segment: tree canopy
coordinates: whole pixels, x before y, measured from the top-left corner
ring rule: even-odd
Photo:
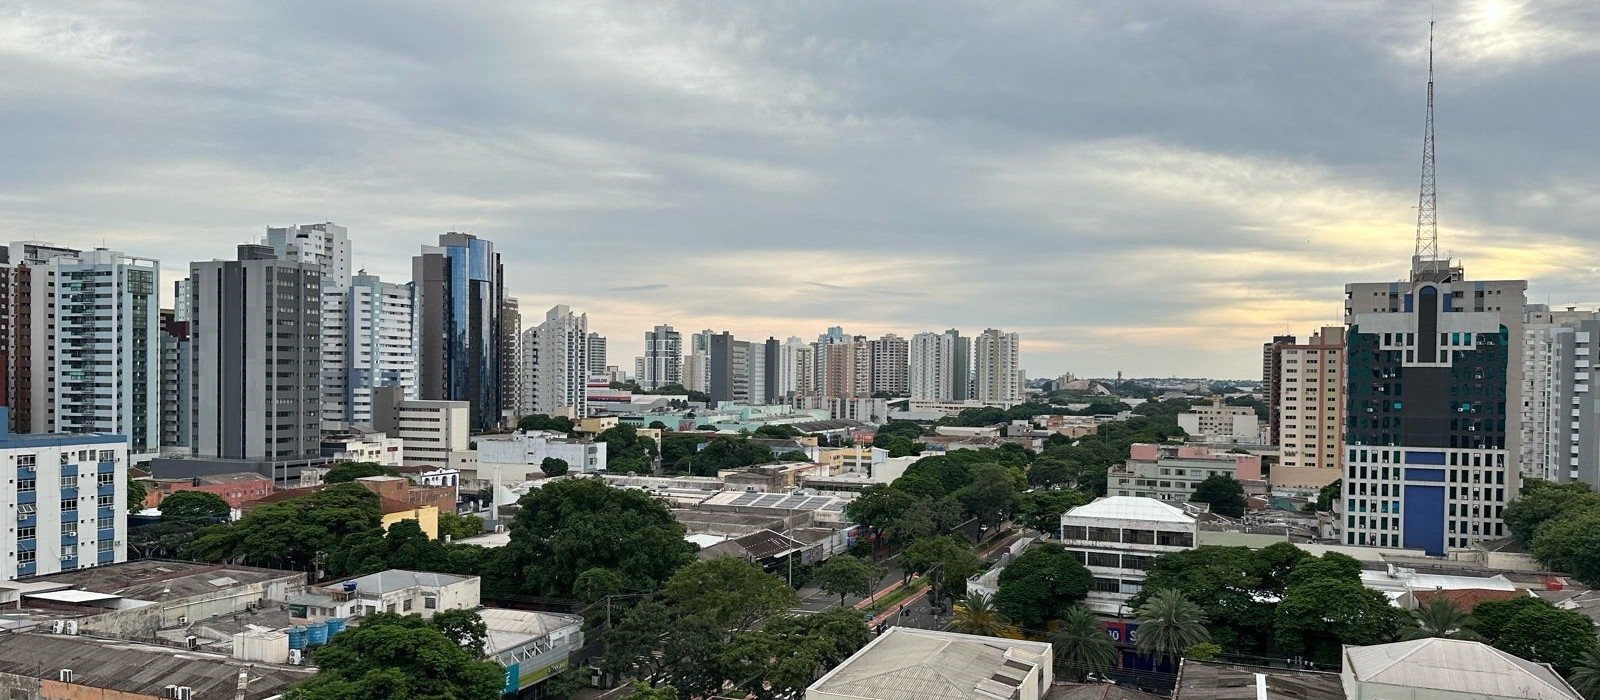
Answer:
[[[380,512],[378,496],[358,484],[337,484],[329,488],[303,497],[256,506],[237,522],[211,526],[200,531],[185,549],[186,556],[207,561],[223,561],[263,567],[312,570],[319,552],[331,552],[338,548],[343,540],[355,534],[379,530]]]
[[[546,457],[541,461],[540,470],[546,477],[558,477],[567,474],[569,470],[569,465],[567,461],[559,458],[551,457]]]
[[[1043,629],[1046,621],[1060,617],[1062,612],[1085,597],[1094,583],[1091,573],[1059,543],[1047,542],[1032,546],[1003,569],[999,577],[999,586],[994,598],[995,607],[1009,619],[1031,629]]]
[[[871,594],[881,575],[878,568],[864,560],[847,554],[841,554],[831,557],[818,568],[813,579],[823,591],[839,595],[840,605],[844,604],[846,596],[852,594],[863,597]]]
[[[129,513],[137,513],[145,508],[144,503],[148,495],[148,491],[144,482],[136,479],[129,478],[126,482],[127,500],[127,505]]]
[[[570,418],[563,416],[551,416],[543,414],[535,414],[521,417],[518,422],[518,430],[523,431],[551,431],[571,434],[577,428]]]
[[[570,596],[578,574],[596,567],[614,570],[631,586],[643,589],[655,588],[694,558],[695,546],[683,540],[685,528],[673,518],[666,505],[640,490],[612,488],[599,479],[579,478],[550,483],[521,497],[519,510],[510,527],[510,541],[505,550],[503,575],[518,582],[523,593],[551,596]]]
[[[395,468],[370,462],[345,462],[333,466],[324,475],[322,479],[323,483],[331,484],[351,482],[359,478],[378,476],[398,476],[399,472]]]
[[[615,473],[625,473],[648,474],[653,472],[653,461],[659,451],[653,439],[639,436],[636,428],[625,423],[607,429],[596,436],[595,441],[607,443],[607,471]]]
[[[1384,643],[1395,639],[1405,614],[1390,604],[1382,594],[1365,587],[1358,581],[1319,579],[1290,588],[1277,607],[1274,623],[1274,632],[1278,646],[1291,653],[1308,657],[1319,663],[1333,665],[1339,662],[1342,645],[1364,646]]]
[[[209,523],[226,522],[229,518],[232,509],[223,498],[215,493],[193,490],[175,492],[163,499],[159,506],[163,520],[194,523]]]
[[[1530,596],[1498,601],[1481,602],[1471,611],[1475,630],[1488,639],[1492,646],[1523,659],[1551,664],[1564,674],[1579,666],[1585,653],[1596,647],[1596,631],[1592,620],[1582,613],[1559,608],[1540,598]]]
[[[746,631],[762,618],[786,610],[795,603],[795,594],[781,579],[764,571],[755,564],[729,556],[696,561],[677,570],[666,583],[663,592],[666,600],[680,615],[707,615],[722,629],[730,633]]]
[[[1210,476],[1198,484],[1189,500],[1192,502],[1209,504],[1213,513],[1227,517],[1238,518],[1243,516],[1246,506],[1246,501],[1242,484],[1231,476],[1223,474]]]
[[[293,700],[345,700],[351,698],[439,698],[449,700],[496,700],[501,697],[503,671],[498,664],[484,659],[482,623],[475,612],[455,611],[425,620],[417,614],[402,616],[386,612],[367,615],[360,624],[332,637],[327,645],[314,650],[312,661],[318,668],[317,674],[288,693]]]

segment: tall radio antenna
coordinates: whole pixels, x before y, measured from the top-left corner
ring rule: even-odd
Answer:
[[[1428,78],[1426,94],[1426,108],[1425,129],[1422,156],[1422,166],[1415,247],[1415,258],[1417,267],[1426,264],[1430,270],[1436,270],[1439,259],[1437,220],[1437,200],[1435,174],[1433,45],[1434,21],[1430,18],[1428,56]]]

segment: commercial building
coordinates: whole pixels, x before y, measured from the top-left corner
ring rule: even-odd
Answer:
[[[502,397],[507,328],[502,317],[507,307],[500,258],[491,242],[463,233],[451,232],[439,235],[439,246],[423,246],[421,254],[413,258],[413,278],[417,319],[418,398],[430,401],[464,401],[468,403],[468,430],[485,431],[501,424],[505,405]]]
[[[311,678],[316,672],[311,668],[235,660],[226,656],[121,640],[33,631],[25,633],[0,635],[0,688],[8,689],[9,697],[33,700],[155,700],[228,698],[238,700],[269,700],[283,697],[290,688]]]
[[[1288,342],[1275,344],[1276,391],[1271,402],[1277,424],[1272,433],[1273,440],[1280,448],[1280,461],[1272,467],[1271,479],[1274,489],[1318,489],[1340,478],[1343,472],[1344,440],[1347,407],[1345,399],[1346,375],[1345,328],[1335,326],[1322,328],[1305,343]]]
[[[581,419],[588,415],[587,390],[590,368],[589,352],[591,345],[586,314],[574,314],[567,305],[557,305],[547,312],[544,322],[524,332],[522,339],[522,378],[523,404],[519,412],[525,414],[558,415]]]
[[[1259,444],[1261,435],[1261,427],[1254,408],[1247,406],[1227,406],[1221,397],[1214,397],[1210,406],[1196,405],[1186,412],[1178,414],[1177,423],[1189,436],[1191,440],[1212,443],[1242,443]]]
[[[683,358],[681,334],[669,325],[659,325],[645,333],[642,362],[638,369],[636,379],[641,388],[648,390],[654,390],[669,384],[683,384]]]
[[[184,491],[196,491],[214,494],[226,501],[231,509],[240,509],[245,503],[267,497],[275,491],[273,480],[254,472],[239,472],[230,474],[207,475],[183,479],[152,479],[145,482],[154,488],[147,489],[145,506],[160,509],[160,504],[167,496]]]
[[[321,446],[322,454],[337,463],[354,462],[363,462],[398,467],[406,464],[405,457],[404,440],[398,437],[391,437],[384,433],[372,432],[331,435],[324,438]]]
[[[805,700],[964,700],[974,698],[991,698],[1003,700],[1040,700],[1052,689],[1054,656],[1049,643],[898,627],[891,627],[806,689]]]
[[[373,391],[373,427],[384,435],[402,440],[404,460],[408,464],[460,470],[466,479],[476,478],[476,454],[470,450],[469,427],[471,420],[471,404],[465,401],[405,400],[403,387],[379,387]]]
[[[590,473],[605,469],[607,443],[567,438],[564,434],[534,431],[502,436],[482,436],[477,442],[478,470],[486,475],[497,469],[507,476],[520,479],[522,475],[536,470],[549,457],[567,462],[571,473]]]
[[[392,569],[308,589],[305,594],[287,599],[292,618],[312,621],[330,618],[345,618],[360,617],[377,613],[414,614],[429,618],[439,611],[476,609],[480,604],[480,577]]]
[[[154,467],[160,476],[179,477],[246,470],[241,465],[284,483],[298,480],[298,469],[320,460],[321,414],[321,268],[317,264],[280,260],[268,246],[240,245],[237,260],[193,263],[189,274],[193,317],[190,328],[193,349],[192,378],[193,397],[192,450],[195,460],[159,460]],[[260,328],[272,329],[264,343]]]
[[[100,434],[13,434],[8,428],[8,409],[0,406],[0,503],[9,526],[0,529],[0,581],[126,561],[128,441],[124,436]]]
[[[1198,531],[1197,519],[1182,509],[1152,498],[1112,496],[1070,510],[1061,516],[1060,538],[1067,550],[1093,574],[1094,583],[1083,605],[1095,611],[1106,614],[1117,614],[1142,588],[1146,572],[1156,557],[1195,548]]]
[[[1242,482],[1246,493],[1265,494],[1266,488],[1261,476],[1261,459],[1260,455],[1215,452],[1206,447],[1194,445],[1161,445],[1136,443],[1130,446],[1130,457],[1125,463],[1112,467],[1108,474],[1108,492],[1120,496],[1133,496],[1180,502],[1188,501],[1199,483],[1212,476],[1227,476]]]
[[[27,298],[15,311],[29,315],[25,329],[31,337],[14,347],[16,375],[28,374],[28,420],[16,426],[19,431],[46,433],[94,432],[127,435],[132,454],[144,458],[158,451],[161,439],[160,355],[159,262],[102,249],[69,253],[57,248],[48,258],[33,264],[26,278]]]
[[[973,343],[974,389],[974,400],[989,402],[1022,401],[1025,397],[1024,393],[1025,377],[1020,365],[1020,336],[1016,333],[1006,333],[993,329],[987,329],[975,338]]]
[[[1438,638],[1425,639],[1364,647],[1344,646],[1340,677],[1346,698],[1353,700],[1377,700],[1387,698],[1427,698],[1431,700],[1579,700],[1582,696],[1548,664],[1530,662],[1480,642]]]
[[[1346,544],[1416,548],[1434,555],[1507,534],[1500,513],[1519,488],[1518,451],[1507,444],[1520,438],[1525,280],[1471,281],[1452,261],[1415,258],[1407,282],[1347,284],[1348,408],[1343,486]]]

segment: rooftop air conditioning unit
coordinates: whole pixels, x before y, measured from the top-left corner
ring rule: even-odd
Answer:
[[[65,626],[65,633],[69,635],[74,635],[78,634],[79,628],[79,624],[77,620],[67,620]]]
[[[192,700],[193,697],[192,688],[188,686],[179,686],[176,690],[176,700]]]
[[[163,690],[163,698],[172,698],[176,697],[176,693],[178,686],[174,684],[167,684]]]
[[[292,665],[300,665],[304,663],[304,651],[300,649],[290,649],[288,655],[288,663]]]
[[[58,681],[64,683],[74,683],[74,673],[72,669],[60,669],[58,672]]]
[[[52,633],[59,634],[64,633],[65,621],[61,620],[51,620],[51,629]]]

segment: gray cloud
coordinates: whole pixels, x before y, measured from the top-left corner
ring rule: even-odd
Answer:
[[[829,324],[868,334],[993,326],[1025,333],[1024,363],[1036,377],[1064,371],[1252,375],[1262,337],[1336,321],[1345,281],[1398,278],[1409,256],[1420,131],[1426,9],[1372,0],[1308,5],[1252,2],[888,3],[474,2],[75,3],[37,0],[0,9],[0,233],[161,256],[171,279],[192,259],[222,257],[269,225],[334,220],[352,228],[358,265],[390,278],[409,275],[409,257],[442,230],[469,230],[498,242],[526,318],[560,302],[588,312],[623,366],[650,325],[725,329],[754,337],[813,336]],[[1439,3],[1439,161],[1444,247],[1464,259],[1470,273],[1531,276],[1533,300],[1593,304],[1600,296],[1593,223],[1600,215],[1591,115],[1600,110],[1600,20],[1585,1]]]

